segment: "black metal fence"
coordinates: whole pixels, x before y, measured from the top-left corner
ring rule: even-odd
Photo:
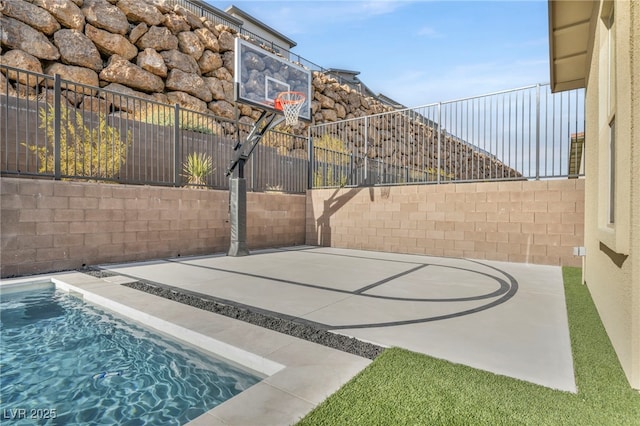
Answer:
[[[338,122],[318,124],[310,128],[312,151],[310,184],[312,188],[358,185],[461,182],[474,181],[576,177],[584,175],[584,89],[552,94],[547,83],[484,95],[351,119]]]
[[[192,111],[179,106],[160,103],[150,96],[145,98],[64,80],[58,74],[54,77],[0,65],[0,170],[3,175],[37,176],[58,179],[84,179],[136,184],[179,186],[198,186],[223,189],[228,187],[228,178],[224,175],[233,155],[233,146],[251,130],[248,124],[215,116],[204,111]],[[268,135],[267,142],[256,149],[245,170],[248,189],[254,191],[277,190],[296,193],[304,192],[307,187],[307,138],[271,131]]]

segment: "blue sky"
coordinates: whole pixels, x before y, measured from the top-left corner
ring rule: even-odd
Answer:
[[[549,72],[547,2],[543,0],[529,1],[384,1],[250,1],[237,0],[230,2],[208,1],[222,10],[233,4],[295,41],[298,45],[291,51],[326,68],[340,68],[360,71],[359,78],[376,93],[382,93],[407,106],[416,106],[535,84],[549,82]]]

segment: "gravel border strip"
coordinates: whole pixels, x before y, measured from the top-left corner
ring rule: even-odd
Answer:
[[[338,350],[373,360],[385,349],[384,347],[339,334],[291,319],[272,315],[247,307],[243,307],[222,303],[218,301],[181,292],[176,288],[168,288],[142,281],[121,284],[127,287],[155,295],[200,309],[208,311],[255,325]],[[104,278],[119,275],[111,272],[95,268],[82,268],[80,272],[99,278]]]

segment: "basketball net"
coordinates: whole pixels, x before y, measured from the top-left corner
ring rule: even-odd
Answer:
[[[275,108],[283,111],[285,119],[286,125],[294,125],[297,123],[301,108],[306,98],[304,94],[300,92],[289,91],[279,93],[274,102],[274,106]]]

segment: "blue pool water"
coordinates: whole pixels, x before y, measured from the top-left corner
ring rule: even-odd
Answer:
[[[0,295],[0,423],[80,425],[96,424],[141,425],[179,425],[190,421],[261,380],[255,375],[129,323],[53,288]]]

